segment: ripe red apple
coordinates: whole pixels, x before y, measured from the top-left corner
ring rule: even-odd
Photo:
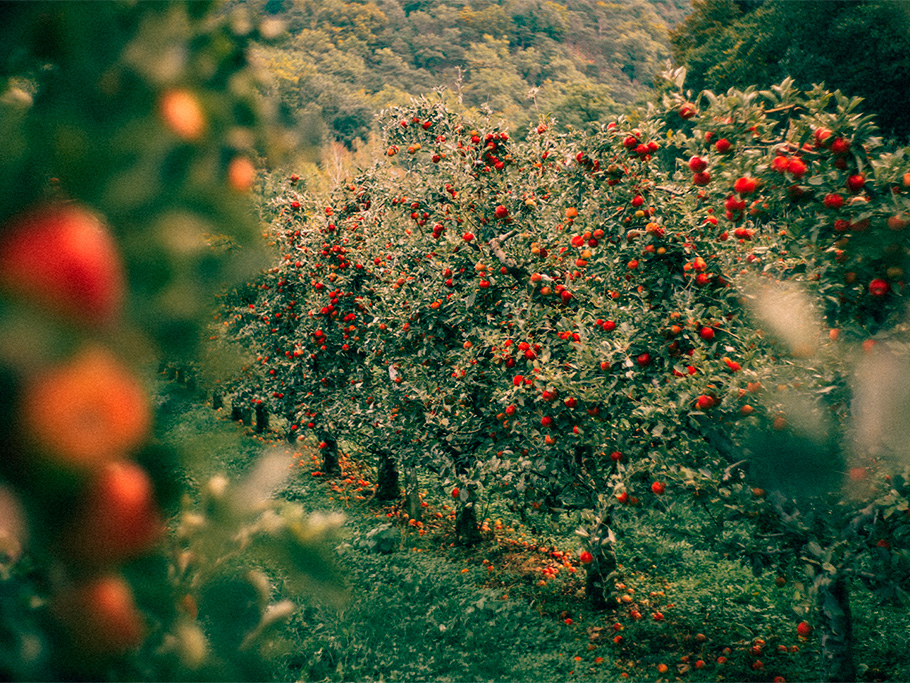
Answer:
[[[588,551],[586,550],[581,552],[579,558],[582,564],[590,564],[593,560],[593,555]]]
[[[807,173],[807,167],[801,158],[791,158],[787,165],[787,171],[796,179],[800,179]]]
[[[705,326],[700,329],[699,334],[702,339],[706,341],[713,341],[715,336],[715,332],[713,328]]]
[[[830,209],[838,209],[842,207],[844,203],[843,197],[839,194],[834,193],[830,193],[825,196],[823,201],[825,206]]]
[[[847,180],[847,187],[850,192],[855,194],[862,190],[866,181],[864,174],[858,173],[849,176]]]
[[[454,487],[451,492],[451,496],[455,499],[459,499],[460,495],[460,491],[458,487]]]
[[[651,357],[649,353],[645,352],[636,357],[636,362],[640,367],[644,367],[648,366],[651,362]]]
[[[720,138],[715,144],[715,150],[719,153],[723,154],[728,152],[732,149],[732,144],[729,140],[725,138]]]
[[[700,173],[705,170],[708,166],[708,162],[704,159],[700,157],[692,157],[689,161],[689,170],[693,173]]]
[[[837,137],[831,144],[831,151],[836,154],[842,155],[847,153],[850,149],[850,142],[846,139],[842,137]]]
[[[84,499],[74,512],[61,543],[68,559],[75,559],[82,564],[101,565],[115,564],[149,550],[156,542],[164,530],[155,500],[153,485],[147,474],[138,464],[122,461],[107,464],[89,485]]]
[[[715,404],[715,399],[711,396],[702,394],[698,397],[696,403],[696,407],[700,410],[706,410],[712,408]]]
[[[890,290],[890,286],[887,281],[879,278],[876,278],[871,281],[869,285],[869,292],[871,296],[878,297],[885,296]]]
[[[657,495],[663,495],[665,492],[665,486],[661,481],[656,481],[652,483],[651,488],[652,492]]]
[[[618,462],[622,461],[623,457],[623,454],[619,451],[613,451],[610,456],[611,460],[614,462]]]
[[[697,186],[705,186],[709,184],[711,179],[710,173],[706,171],[701,172],[693,174],[693,184]]]
[[[509,216],[509,212],[507,208],[502,205],[498,205],[494,211],[496,218],[500,219],[504,219]]]
[[[805,621],[801,621],[797,626],[797,631],[798,635],[804,637],[808,637],[812,632],[812,627],[809,623]]]
[[[125,280],[120,257],[115,241],[98,217],[80,205],[56,203],[40,206],[12,218],[2,231],[0,238],[0,291],[83,324],[98,326],[112,322],[120,312],[125,290]]]
[[[679,108],[678,113],[681,118],[685,120],[688,120],[694,117],[697,113],[697,109],[693,103],[686,102]]]
[[[744,176],[737,179],[734,184],[734,191],[744,196],[754,193],[757,188],[757,181],[753,178],[746,176]]]

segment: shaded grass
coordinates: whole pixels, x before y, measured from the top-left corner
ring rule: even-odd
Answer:
[[[452,511],[442,493],[427,496],[423,528],[408,525],[399,508],[372,502],[361,478],[372,478],[368,467],[346,460],[344,476],[328,481],[312,474],[317,468],[311,448],[252,437],[250,430],[199,404],[180,387],[162,386],[159,432],[167,444],[185,453],[184,483],[197,488],[215,473],[239,478],[267,447],[287,448],[295,472],[281,496],[311,512],[344,511],[346,540],[334,549],[349,599],[339,609],[320,601],[318,594],[297,595],[298,611],[280,637],[293,643],[291,654],[275,649],[276,680],[351,681],[488,681],[605,680],[769,681],[779,675],[790,681],[818,681],[818,642],[797,637],[794,580],[777,587],[773,575],[756,576],[736,558],[723,556],[671,531],[678,524],[697,531],[699,523],[651,511],[623,520],[616,550],[623,565],[617,581],[618,608],[595,614],[584,603],[583,569],[573,573],[553,553],[558,548],[577,558],[576,540],[543,518],[531,531],[497,507],[503,523],[486,531],[481,545],[467,550],[453,546]],[[862,589],[854,592],[858,660],[863,680],[910,680],[910,638],[903,629],[904,610],[897,605],[881,605]],[[281,568],[265,568],[281,584]],[[559,569],[556,575],[542,574],[546,567]]]

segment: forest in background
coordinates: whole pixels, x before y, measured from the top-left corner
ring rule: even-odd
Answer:
[[[453,105],[468,108],[488,107],[515,130],[550,114],[559,125],[589,130],[644,101],[670,55],[668,28],[682,21],[690,7],[689,0],[570,0],[562,4],[545,0],[375,0],[370,2],[334,0],[247,0],[242,3],[255,15],[269,14],[284,19],[289,32],[282,43],[256,49],[256,56],[271,74],[273,94],[300,133],[303,146],[315,151],[325,139],[339,141],[349,148],[368,139],[375,113],[385,108],[408,103],[410,98],[443,86],[450,91]]]
[[[799,88],[818,84],[866,99],[865,111],[875,114],[884,133],[904,139],[910,130],[905,112],[910,111],[910,3],[906,0],[805,0],[627,0],[610,2],[599,0],[391,0],[227,0],[225,12],[244,5],[252,16],[279,18],[288,29],[284,39],[254,48],[254,58],[270,76],[269,93],[297,134],[303,159],[318,160],[327,141],[353,151],[369,139],[377,112],[445,87],[452,107],[464,109],[488,108],[510,129],[519,130],[548,116],[559,129],[593,130],[621,114],[633,112],[653,95],[656,77],[670,61],[688,68],[688,87],[723,92],[730,88],[767,87],[791,75]]]

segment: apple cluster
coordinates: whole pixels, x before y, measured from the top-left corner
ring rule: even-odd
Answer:
[[[55,568],[50,594],[50,612],[63,627],[71,650],[88,659],[119,655],[141,644],[146,629],[131,587],[119,570],[125,562],[151,551],[164,531],[151,477],[133,458],[148,439],[152,421],[149,402],[141,381],[122,359],[111,340],[119,334],[126,290],[124,269],[115,240],[99,216],[85,205],[58,200],[34,207],[7,221],[0,234],[0,291],[6,324],[12,319],[28,321],[21,338],[7,340],[0,349],[0,363],[14,377],[15,399],[3,473],[8,482],[7,495],[19,525],[0,519],[12,553],[46,554]],[[44,348],[47,338],[63,342],[60,348]]]

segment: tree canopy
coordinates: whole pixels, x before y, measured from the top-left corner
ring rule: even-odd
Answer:
[[[884,132],[904,137],[910,134],[910,121],[905,114],[910,108],[910,4],[905,1],[857,0],[792,2],[785,0],[695,0],[693,13],[672,32],[671,39],[674,59],[687,67],[692,88],[724,91],[731,87],[768,86],[790,76],[800,88],[822,83],[827,87],[865,98],[864,110],[875,115]]]

